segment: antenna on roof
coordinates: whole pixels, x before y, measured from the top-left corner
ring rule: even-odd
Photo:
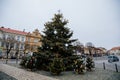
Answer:
[[[23,32],[25,32],[25,29],[23,29]]]

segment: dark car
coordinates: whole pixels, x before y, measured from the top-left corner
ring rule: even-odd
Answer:
[[[11,59],[16,59],[16,56],[11,56]]]
[[[0,55],[0,59],[4,57]]]
[[[0,59],[3,58],[2,51],[0,51]]]
[[[110,55],[109,57],[108,55],[108,62],[115,62],[119,61],[119,58],[118,57],[114,55]]]

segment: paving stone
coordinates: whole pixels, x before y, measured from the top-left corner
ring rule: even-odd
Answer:
[[[0,71],[1,71],[9,75],[10,76],[11,76],[17,79],[18,80],[59,80],[57,79],[46,76],[42,75],[32,72],[21,69],[20,69],[16,67],[11,66],[6,64],[0,64]]]

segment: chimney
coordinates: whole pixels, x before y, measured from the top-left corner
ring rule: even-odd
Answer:
[[[3,28],[4,28],[4,26],[0,27]]]
[[[25,29],[23,29],[23,32],[25,32]]]

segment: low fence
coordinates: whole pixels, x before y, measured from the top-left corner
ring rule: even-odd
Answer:
[[[120,72],[120,65],[117,64],[119,63],[108,63],[102,62],[104,63],[95,63],[95,67],[97,68],[101,68],[105,70],[110,70],[118,72]]]

